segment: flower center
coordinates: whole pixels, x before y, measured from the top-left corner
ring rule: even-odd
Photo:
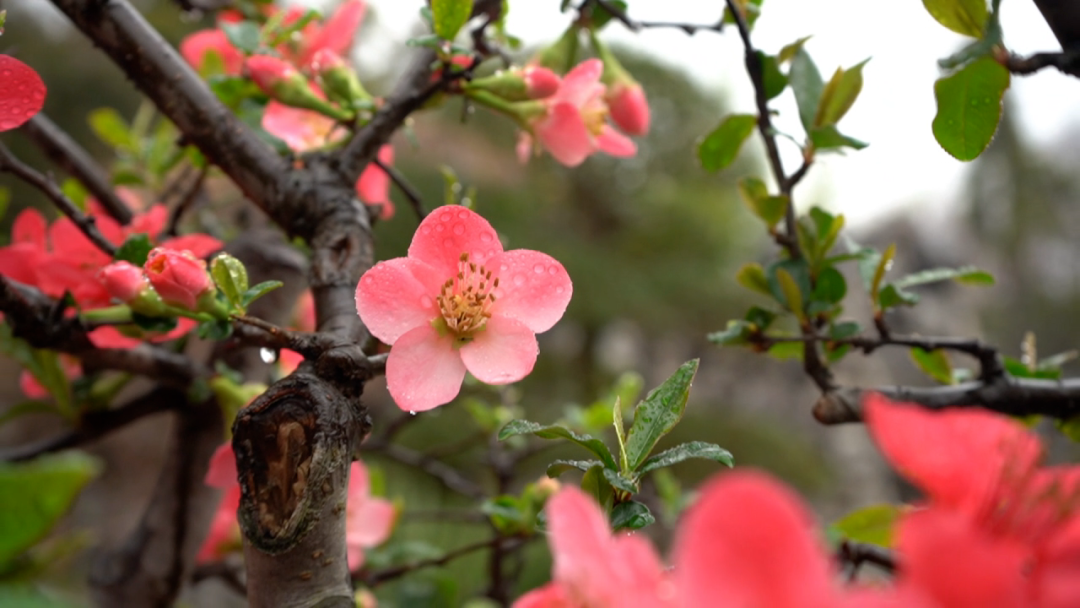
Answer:
[[[441,314],[441,320],[448,332],[453,335],[457,343],[462,344],[470,342],[476,333],[484,329],[487,319],[491,317],[490,310],[496,299],[493,290],[498,287],[498,278],[492,279],[492,272],[483,266],[469,261],[469,253],[462,253],[459,259],[458,272],[443,284],[436,299]]]

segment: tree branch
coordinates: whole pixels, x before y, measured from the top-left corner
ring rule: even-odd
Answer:
[[[41,192],[66,216],[73,222],[94,245],[111,257],[116,254],[116,246],[106,239],[97,228],[93,217],[83,214],[78,208],[63,192],[52,179],[38,172],[15,157],[5,145],[0,144],[0,171],[11,173]]]
[[[381,454],[400,463],[417,468],[440,482],[448,489],[468,497],[479,500],[485,498],[487,493],[480,485],[465,476],[458,470],[433,457],[397,444],[381,443],[369,443],[363,447],[364,452]]]
[[[857,542],[845,539],[840,544],[836,557],[843,563],[850,564],[852,568],[850,572],[852,579],[862,564],[870,563],[880,567],[891,573],[897,571],[897,564],[893,552],[880,546],[868,543]]]
[[[427,213],[424,208],[419,192],[406,180],[402,174],[393,167],[384,163],[376,156],[371,161],[386,173],[397,188],[405,195],[418,218],[421,221],[426,217]]]
[[[508,551],[515,549],[526,543],[528,539],[521,537],[507,537],[497,536],[490,539],[469,544],[450,551],[440,557],[428,559],[375,571],[366,572],[362,571],[356,575],[353,579],[367,587],[372,588],[410,573],[423,568],[443,566],[460,557],[485,549],[494,549],[499,546]]]
[[[653,21],[638,21],[629,17],[626,12],[609,0],[588,0],[594,4],[602,8],[631,31],[638,32],[643,29],[666,28],[674,28],[682,30],[689,35],[693,35],[700,31],[708,31],[721,32],[724,24],[723,15],[714,24],[696,24],[677,22]]]
[[[132,213],[125,203],[117,196],[106,173],[99,167],[90,154],[47,117],[42,111],[25,123],[21,129],[46,155],[62,169],[80,182],[110,216],[124,226],[131,221]]]
[[[1074,50],[1063,52],[1049,52],[1037,53],[1027,57],[1014,54],[1008,54],[998,59],[1010,72],[1020,75],[1028,75],[1049,67],[1053,67],[1067,75],[1080,77],[1080,51]]]

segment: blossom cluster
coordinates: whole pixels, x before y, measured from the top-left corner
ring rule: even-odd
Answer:
[[[834,565],[813,528],[811,513],[794,494],[763,473],[745,470],[724,474],[706,484],[680,524],[672,553],[673,568],[664,568],[649,542],[638,536],[613,536],[599,507],[579,490],[566,487],[547,503],[549,538],[554,558],[553,582],[520,598],[516,608],[694,607],[721,606],[913,608],[1009,607],[1062,608],[1075,605],[1080,593],[1080,467],[1040,467],[1042,448],[1037,436],[1012,419],[982,411],[929,412],[915,405],[892,403],[875,394],[865,404],[868,425],[875,440],[898,471],[927,495],[900,517],[895,533],[900,564],[895,585],[840,587]]]

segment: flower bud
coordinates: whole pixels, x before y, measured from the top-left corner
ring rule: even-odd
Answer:
[[[650,123],[650,110],[642,88],[637,82],[618,83],[608,88],[605,98],[608,104],[611,118],[616,125],[629,135],[643,135],[648,132]]]
[[[467,89],[472,92],[483,90],[509,101],[522,101],[545,98],[554,94],[559,88],[562,79],[549,69],[541,66],[529,66],[522,69],[515,69],[507,71],[502,71],[486,77],[474,79],[467,85]]]
[[[324,91],[330,99],[347,108],[354,108],[364,102],[370,102],[373,98],[364,88],[354,70],[346,63],[342,57],[332,50],[324,48],[315,53],[312,60],[312,67],[318,76]]]
[[[190,252],[155,248],[150,253],[144,268],[145,273],[151,284],[166,303],[190,310],[199,310],[201,301],[208,294],[213,297],[215,289],[204,261],[194,257]]]
[[[354,113],[336,107],[320,98],[305,78],[290,64],[278,58],[267,55],[255,55],[248,58],[245,65],[249,76],[261,90],[273,99],[289,106],[313,110],[340,121],[351,121],[354,117]]]
[[[127,305],[136,312],[149,316],[160,316],[165,314],[165,305],[161,298],[147,280],[142,269],[125,261],[118,261],[105,266],[99,271],[98,278],[110,295],[117,300]]]

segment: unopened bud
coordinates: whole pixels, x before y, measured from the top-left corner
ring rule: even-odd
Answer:
[[[190,252],[156,248],[151,251],[143,269],[151,284],[165,302],[192,311],[199,310],[201,301],[207,295],[213,296],[216,290],[203,260],[196,258]]]
[[[290,64],[278,58],[267,55],[255,55],[248,58],[245,65],[249,76],[261,90],[273,99],[289,106],[313,110],[340,121],[351,121],[354,117],[353,112],[338,108],[318,96],[305,77]]]
[[[330,99],[347,108],[355,108],[364,103],[372,100],[371,95],[363,87],[356,73],[345,61],[342,57],[332,50],[323,48],[314,54],[312,61],[312,68],[318,76],[324,91]]]
[[[545,98],[554,94],[559,88],[562,79],[549,69],[541,66],[529,66],[525,68],[498,72],[492,75],[482,78],[473,79],[466,87],[470,92],[481,90],[488,92],[509,101],[522,101]]]
[[[605,100],[608,105],[613,122],[626,133],[632,135],[643,135],[648,132],[650,124],[650,110],[642,87],[621,64],[609,48],[596,37],[595,33],[591,33],[591,42],[599,57],[603,61],[604,69],[601,80],[606,86]]]
[[[129,306],[133,311],[149,316],[162,316],[165,312],[165,304],[146,278],[142,269],[125,261],[117,261],[106,266],[99,271],[98,278],[111,296],[117,300]]]

